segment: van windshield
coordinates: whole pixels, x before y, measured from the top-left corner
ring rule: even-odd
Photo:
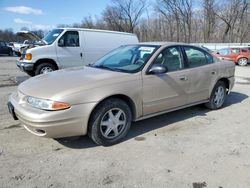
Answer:
[[[55,29],[51,31],[42,39],[47,43],[45,44],[48,44],[49,45],[53,43],[60,34],[62,33],[63,29]]]
[[[133,73],[137,72],[142,69],[147,62],[159,47],[160,46],[146,45],[128,45],[126,46],[122,46],[119,48],[114,50],[103,57],[93,64],[88,66],[97,68],[106,69],[113,71],[124,72],[129,73]]]

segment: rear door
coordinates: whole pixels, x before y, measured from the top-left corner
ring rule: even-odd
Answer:
[[[58,41],[58,45],[56,46],[57,58],[60,65],[60,68],[66,68],[71,67],[82,66],[83,64],[83,49],[82,44],[80,39],[81,35],[80,31],[66,31],[60,38]]]
[[[188,64],[188,69],[189,71],[188,76],[190,80],[188,99],[188,104],[199,102],[208,99],[210,96],[210,92],[214,85],[218,76],[218,66],[214,61],[213,57],[208,53],[198,48],[189,46],[183,46],[183,48],[184,56]]]

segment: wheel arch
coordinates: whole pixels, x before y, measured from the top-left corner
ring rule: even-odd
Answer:
[[[100,104],[107,100],[115,98],[120,99],[127,103],[132,113],[132,120],[134,121],[136,118],[136,106],[134,102],[131,98],[126,95],[122,94],[115,94],[104,98],[97,103],[91,111],[91,112],[88,119],[88,128],[89,126],[90,120],[93,114]]]
[[[36,70],[37,66],[38,66],[43,63],[50,63],[56,67],[56,70],[60,69],[59,68],[56,62],[55,61],[55,60],[47,58],[45,58],[37,60],[34,66],[34,70]]]
[[[226,87],[227,93],[228,93],[229,88],[230,90],[230,80],[228,78],[224,77],[220,78],[219,81],[218,79],[216,83],[220,81],[224,82]]]

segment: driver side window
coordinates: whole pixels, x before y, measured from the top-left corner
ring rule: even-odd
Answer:
[[[169,47],[165,49],[159,54],[154,63],[155,64],[160,64],[165,65],[168,69],[168,71],[175,71],[180,70],[184,68],[184,65],[180,49],[180,48],[176,46],[174,47]]]
[[[68,31],[61,37],[60,41],[61,40],[63,39],[64,45],[66,47],[79,47],[79,33],[76,31]]]

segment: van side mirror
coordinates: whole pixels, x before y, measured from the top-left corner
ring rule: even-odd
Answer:
[[[148,74],[162,74],[167,72],[168,71],[167,67],[161,64],[155,64],[149,69]]]
[[[61,47],[65,46],[64,42],[64,38],[60,38],[58,42],[58,46]]]

